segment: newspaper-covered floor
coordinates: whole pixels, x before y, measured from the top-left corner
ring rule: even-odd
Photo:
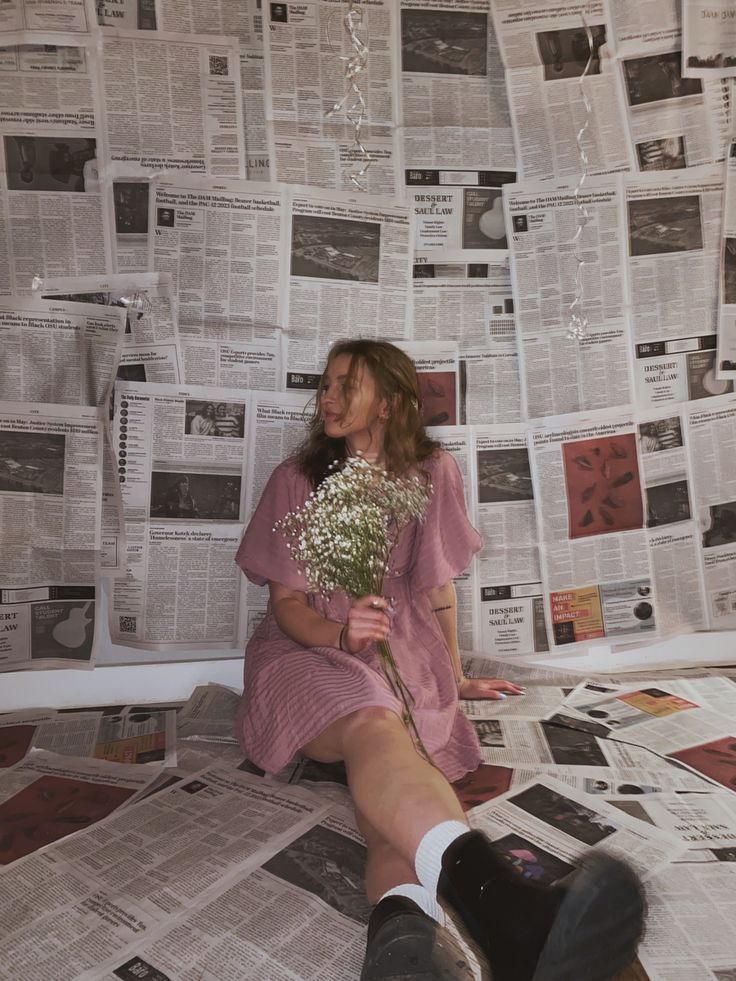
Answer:
[[[354,824],[343,767],[296,760],[276,776],[266,776],[244,758],[231,733],[238,693],[217,685],[199,686],[184,705],[111,706],[80,711],[37,710],[0,716],[0,916],[4,931],[0,980],[55,981],[61,976],[88,981],[186,981],[255,979],[273,981],[350,981],[359,977],[370,908],[363,892],[364,843]],[[639,960],[618,981],[732,981],[736,974],[736,742],[732,721],[736,704],[736,670],[674,676],[577,679],[517,668],[528,688],[522,697],[463,704],[480,737],[486,763],[455,786],[472,825],[485,831],[518,875],[547,884],[565,876],[594,849],[626,857],[645,883],[650,914]],[[457,927],[453,927],[476,981],[488,981],[486,962]],[[469,659],[464,669],[477,673],[482,664]]]

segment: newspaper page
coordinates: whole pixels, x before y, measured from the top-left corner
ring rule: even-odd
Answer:
[[[7,866],[45,846],[91,826],[126,804],[130,799],[150,785],[155,776],[153,768],[105,762],[100,760],[72,759],[43,751],[36,751],[13,767],[0,772],[0,821],[4,830],[0,843],[0,866]]]
[[[276,340],[263,340],[251,344],[226,341],[185,339],[180,344],[183,367],[183,379],[187,385],[207,385],[248,390],[276,390],[280,388],[283,375],[285,338],[280,334]]]
[[[102,33],[102,70],[106,142],[110,161],[134,165],[143,174],[161,170],[206,173],[216,176],[245,177],[244,133],[237,40],[224,37],[143,31],[130,31],[111,27]]]
[[[306,437],[308,424],[312,416],[313,396],[310,391],[295,391],[282,393],[257,392],[253,394],[248,445],[251,449],[251,464],[247,470],[245,525],[249,521],[261,497],[273,470],[284,460],[293,454]],[[259,587],[245,578],[238,570],[247,602],[241,605],[240,637],[249,637],[265,614],[268,601],[268,588]]]
[[[471,478],[470,469],[471,444],[470,431],[465,426],[440,426],[428,429],[428,435],[439,442],[442,448],[453,456],[463,478],[467,509],[472,521],[472,503],[470,495]],[[474,561],[469,568],[453,579],[456,594],[457,626],[458,645],[461,650],[471,648],[473,644],[473,596],[476,590]]]
[[[260,868],[237,880],[230,877],[225,887],[163,929],[145,945],[138,945],[125,963],[117,960],[117,969],[99,976],[109,981],[137,977],[176,978],[191,970],[205,976],[244,981],[257,977],[264,979],[318,977],[327,981],[345,981],[359,976],[365,952],[365,929],[371,909],[363,889],[365,846],[346,807],[334,806],[332,812],[265,861]],[[236,912],[223,919],[223,909]]]
[[[165,273],[136,273],[135,275],[121,274],[101,277],[93,276],[62,278],[45,278],[37,285],[37,292],[42,298],[95,304],[125,309],[125,324],[124,345],[156,345],[167,344],[175,348],[177,338],[175,298],[171,286],[171,277]]]
[[[280,182],[393,195],[399,192],[396,123],[395,63],[390,52],[391,38],[397,33],[396,4],[388,0],[376,0],[360,7],[361,23],[359,33],[369,39],[370,54],[361,75],[360,89],[365,100],[364,123],[361,129],[361,142],[373,160],[357,186],[350,176],[362,169],[364,158],[356,146],[353,128],[346,115],[346,107],[351,105],[355,95],[346,86],[344,57],[351,54],[350,37],[343,24],[343,12],[333,0],[307,0],[301,3],[268,5],[264,50],[266,118],[273,177]]]
[[[620,57],[631,54],[643,54],[664,44],[672,46],[679,44],[681,36],[681,8],[682,0],[619,0],[610,6],[617,52]]]
[[[96,23],[94,0],[11,0],[0,9],[0,36],[7,33],[25,31],[60,33],[86,34],[94,30]]]
[[[190,739],[234,743],[235,739],[233,722],[240,699],[240,693],[221,685],[210,683],[197,686],[177,714],[177,739],[182,740]]]
[[[728,449],[736,440],[736,397],[725,396],[707,408],[697,405],[687,406],[685,439],[689,449],[692,471],[693,512],[699,526],[709,630],[726,630],[736,628],[736,468]]]
[[[399,345],[415,364],[421,397],[421,417],[425,426],[432,427],[457,426],[459,422],[459,383],[458,344],[450,341],[406,341]]]
[[[680,860],[717,860],[713,853],[721,849],[736,849],[736,798],[722,793],[686,793],[659,793],[636,803],[652,824],[678,838],[688,847],[688,851]]]
[[[281,188],[242,181],[214,181],[210,178],[182,177],[154,177],[150,199],[149,263],[152,270],[171,274],[173,289],[178,298],[178,325],[181,337],[249,342],[273,337],[282,322],[284,300],[281,288],[286,249],[282,239],[285,190]]]
[[[127,706],[119,711],[107,711],[90,710],[58,712],[53,718],[39,725],[32,743],[33,750],[46,750],[69,757],[86,757],[127,764],[147,764],[160,763],[168,767],[176,765],[175,711]]]
[[[248,180],[269,180],[268,141],[266,131],[264,97],[264,66],[261,0],[218,0],[214,3],[203,3],[198,0],[158,0],[159,25],[161,30],[197,34],[215,33],[229,37],[237,38],[240,44],[240,82],[242,94],[244,133]]]
[[[475,262],[506,263],[508,259],[508,247],[502,197],[503,186],[515,182],[517,176],[513,170],[475,171],[454,169],[428,170],[406,165],[404,195],[413,206],[415,218],[415,248],[417,252],[442,252],[445,260]]]
[[[176,301],[171,288],[171,279],[167,273],[138,273],[107,276],[82,276],[65,279],[45,279],[37,286],[41,297],[52,297],[121,308],[125,311],[125,332],[117,377],[125,381],[143,381],[175,385],[181,380],[182,372],[176,323]]]
[[[668,765],[667,769],[613,768],[601,766],[566,766],[539,763],[526,766],[503,766],[483,763],[475,770],[453,784],[463,807],[467,811],[529,781],[548,776],[565,785],[592,795],[601,796],[623,810],[634,808],[642,795],[653,795],[684,790],[704,792],[712,788],[695,775]]]
[[[119,273],[144,272],[148,270],[149,241],[148,234],[150,181],[130,173],[126,176],[121,171],[120,164],[110,168],[111,180],[106,183],[103,191],[106,209],[112,232],[112,249],[113,269]]]
[[[0,386],[4,398],[32,403],[41,402],[96,406],[102,405],[106,400],[113,382],[121,350],[125,316],[122,310],[110,308],[103,309],[80,303],[38,301],[25,297],[0,299]]]
[[[473,503],[476,526],[483,537],[483,547],[476,557],[478,582],[474,594],[475,643],[480,649],[502,658],[543,653],[549,650],[543,607],[543,589],[540,573],[534,498],[525,428],[518,425],[473,427],[472,477]]]
[[[736,963],[736,942],[732,925],[736,914],[736,865],[732,860],[733,849],[721,849],[722,860],[706,864],[674,863],[653,878],[648,891],[648,926],[638,951],[640,960],[651,981],[731,981]]]
[[[682,0],[683,45],[681,70],[684,78],[736,78],[736,14],[732,3],[727,0]]]
[[[625,276],[621,185],[617,178],[590,178],[578,196],[572,184],[547,182],[507,185],[504,196],[511,257],[522,380],[522,397],[525,415],[531,418],[627,404],[633,400],[629,331],[625,310]],[[590,217],[577,247],[589,257],[583,277],[583,310],[589,322],[582,340],[568,338],[571,304],[575,298],[576,263],[573,242],[578,228],[576,200],[586,208]]]
[[[725,175],[725,185],[720,246],[720,260],[718,300],[717,380],[733,380],[736,376],[736,141],[731,141],[726,158]]]
[[[523,180],[558,178],[579,174],[581,166],[576,134],[586,125],[584,144],[588,159],[588,173],[595,174],[628,171],[632,166],[621,85],[612,59],[615,52],[609,1],[603,0],[589,3],[574,0],[560,6],[554,0],[492,0],[493,15],[506,73],[518,173]],[[581,94],[581,84],[592,107],[592,125]],[[590,60],[585,79],[580,80]],[[592,38],[592,52],[588,32]]]
[[[245,436],[248,424],[249,396],[241,390],[195,386],[182,387],[119,382],[117,388],[112,440],[121,459],[119,470],[126,526],[127,556],[125,575],[114,581],[110,606],[110,631],[113,642],[150,650],[230,649],[236,646],[240,596],[239,571],[232,560],[243,532],[246,477],[250,467]]]
[[[736,742],[732,712],[725,714],[711,708],[695,686],[680,681],[670,686],[665,682],[654,686],[638,688],[621,693],[594,698],[587,704],[576,703],[573,715],[579,719],[594,719],[596,725],[609,732],[611,740],[642,747],[684,766],[715,784],[734,792],[733,774],[736,763]]]
[[[35,981],[51,981],[71,965],[78,981],[98,979],[128,958],[128,951],[171,927],[177,918],[204,909],[208,901],[296,839],[323,817],[327,809],[314,795],[300,788],[283,788],[235,770],[209,768],[94,825],[22,859],[2,871],[2,917],[6,958],[0,974],[4,981],[17,973],[17,965],[32,961]],[[130,833],[134,828],[138,847],[130,849]]]
[[[109,227],[100,184],[100,163],[104,158],[103,145],[96,124],[100,117],[96,87],[96,53],[92,47],[38,43],[0,49],[0,130],[2,142],[0,169],[0,293],[29,291],[34,275],[75,275],[110,272],[111,248]]]
[[[686,848],[675,836],[620,811],[600,797],[593,797],[545,775],[474,809],[470,816],[472,826],[488,834],[497,850],[522,874],[543,884],[549,884],[561,878],[586,861],[595,848],[623,860],[643,879],[648,879],[684,852]]]
[[[100,547],[100,529],[103,422],[101,409],[66,405],[19,402],[0,402],[0,536],[3,542],[3,564],[0,581],[0,671],[44,667],[91,667],[98,626],[95,615],[95,553]]]
[[[655,593],[658,598],[658,615],[660,634],[666,636],[707,629],[708,623],[701,558],[701,532],[694,507],[690,463],[684,444],[682,412],[666,408],[651,414],[641,414],[637,427],[644,492],[648,542]]]
[[[286,324],[290,338],[289,367],[312,371],[320,370],[331,343],[347,334],[396,340],[409,339],[411,335],[411,282],[412,222],[410,209],[388,198],[367,196],[355,197],[343,192],[330,192],[301,188],[291,190],[287,242],[290,267]]]
[[[530,432],[530,452],[541,541],[542,579],[545,585],[550,644],[555,650],[603,640],[642,641],[659,635],[660,624],[648,546],[644,500],[644,479],[633,416],[620,412],[600,412],[583,419],[549,420]]]
[[[399,7],[400,23],[393,33],[395,40],[393,57],[400,68],[400,116],[401,136],[406,158],[414,168],[461,167],[485,169],[514,169],[514,148],[503,67],[488,0],[462,0],[451,2],[424,0],[401,0]]]
[[[708,167],[661,176],[656,174],[626,178],[627,245],[632,338],[635,352],[634,367],[637,405],[645,408],[705,398],[733,390],[732,384],[716,376],[716,334],[718,318],[718,265],[723,204],[723,178],[720,167]]]
[[[714,162],[723,158],[727,103],[723,84],[717,81],[683,77],[681,71],[682,51],[679,37],[675,43],[665,41],[641,45],[632,57],[621,57],[619,65],[627,110],[627,119],[636,171],[670,171]]]

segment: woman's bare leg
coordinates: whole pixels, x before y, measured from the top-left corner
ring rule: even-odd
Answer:
[[[374,830],[377,838],[381,839],[413,869],[416,850],[424,834],[439,823],[450,820],[465,822],[465,817],[454,791],[441,772],[419,756],[403,723],[393,711],[375,706],[356,711],[332,724],[301,749],[305,755],[321,762],[345,761],[349,786],[356,809]],[[380,865],[376,865],[376,883],[381,868],[388,869],[390,853],[384,850]]]
[[[366,841],[367,851],[365,878],[365,888],[369,903],[374,904],[389,890],[397,886],[410,883],[417,884],[418,880],[412,863],[407,861],[390,843],[380,836],[361,812],[356,811],[356,821],[359,829]]]

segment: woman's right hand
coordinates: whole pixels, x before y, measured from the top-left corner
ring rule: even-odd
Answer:
[[[392,624],[391,617],[387,611],[390,607],[389,600],[376,595],[366,595],[352,602],[349,609],[345,628],[342,635],[342,647],[347,653],[356,654],[364,650],[369,644],[382,640],[386,640],[390,632]]]

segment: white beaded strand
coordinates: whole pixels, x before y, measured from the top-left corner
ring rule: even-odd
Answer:
[[[584,81],[590,70],[595,54],[593,35],[582,9],[581,16],[586,33],[589,47],[589,56],[584,69],[579,79],[580,93],[586,112],[585,122],[575,135],[581,164],[581,175],[574,192],[576,206],[577,226],[575,235],[571,241],[573,255],[576,261],[575,280],[575,295],[569,307],[568,338],[580,341],[587,336],[588,319],[584,307],[584,291],[582,279],[582,270],[586,263],[579,251],[583,232],[590,219],[588,209],[580,200],[580,195],[589,174],[588,167],[589,160],[583,139],[590,125],[593,109],[585,88]]]
[[[327,112],[325,116],[330,117],[342,111],[354,130],[354,145],[360,160],[360,166],[349,174],[352,182],[359,190],[367,190],[363,180],[373,159],[362,142],[361,133],[367,110],[365,99],[360,83],[361,77],[366,71],[369,51],[368,45],[361,35],[360,31],[363,25],[363,9],[355,5],[354,0],[348,0],[347,8],[343,18],[343,23],[351,43],[351,54],[338,56],[345,64],[345,93]],[[329,38],[328,29],[328,45],[334,50]]]

